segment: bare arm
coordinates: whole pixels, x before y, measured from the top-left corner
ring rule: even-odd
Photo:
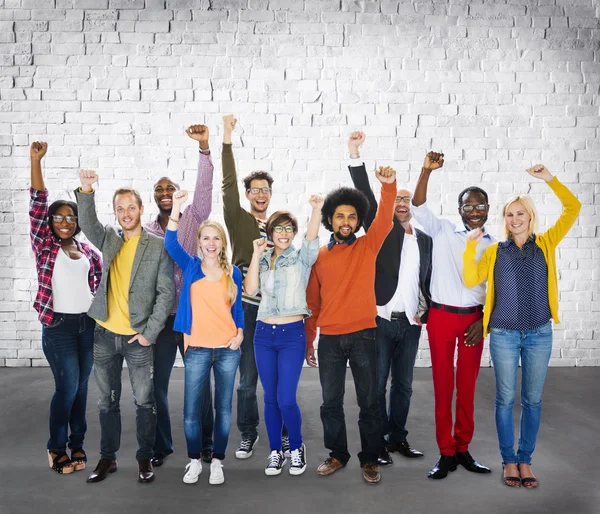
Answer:
[[[416,206],[420,206],[426,202],[428,183],[431,172],[442,167],[444,163],[444,153],[428,152],[425,158],[422,170],[417,182],[413,196],[412,203]]]
[[[253,296],[259,291],[259,264],[261,255],[266,248],[266,239],[262,237],[253,241],[253,253],[251,261],[243,283],[246,294]]]
[[[36,190],[41,191],[45,190],[45,185],[42,173],[41,160],[46,154],[48,145],[44,142],[35,142],[31,144],[30,150],[31,170],[31,187]]]

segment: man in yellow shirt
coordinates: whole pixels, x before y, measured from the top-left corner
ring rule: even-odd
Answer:
[[[109,225],[103,226],[97,219],[92,185],[99,179],[94,170],[81,170],[80,175],[81,186],[76,192],[79,209],[79,223],[85,235],[103,253],[103,277],[88,315],[97,321],[94,340],[94,362],[96,379],[100,393],[101,458],[97,466],[87,479],[90,483],[102,481],[110,473],[117,471],[116,454],[120,445],[121,426],[120,411],[121,379],[123,360],[127,362],[136,408],[136,431],[138,442],[137,460],[139,472],[138,481],[144,483],[154,481],[154,474],[151,462],[156,429],[156,407],[153,388],[154,344],[168,317],[175,298],[175,288],[173,278],[173,264],[164,247],[162,239],[145,231],[141,223],[143,207],[139,192],[129,188],[118,189],[113,195],[113,206],[120,228]]]

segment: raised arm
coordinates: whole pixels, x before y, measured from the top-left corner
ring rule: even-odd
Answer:
[[[191,256],[182,245],[178,241],[177,233],[182,205],[184,204],[188,197],[188,192],[184,190],[174,192],[172,200],[172,209],[167,226],[167,230],[165,234],[165,247],[171,257],[184,272],[189,263],[193,260]]]
[[[75,191],[76,198],[79,208],[79,225],[86,236],[98,249],[102,249],[103,244],[106,236],[106,229],[100,222],[97,217],[95,202],[95,197],[92,185],[98,181],[98,175],[94,170],[86,169],[80,170],[80,179],[81,187]]]
[[[370,249],[374,254],[378,253],[385,239],[393,227],[393,215],[396,192],[396,171],[390,167],[379,167],[376,171],[376,177],[382,184],[380,201],[375,218],[368,233],[364,236]]]
[[[428,183],[431,172],[442,167],[444,163],[444,154],[430,151],[426,154],[423,166],[415,188],[412,201],[413,205],[418,207],[426,202]]]
[[[224,215],[225,221],[228,227],[234,227],[238,216],[242,210],[237,182],[237,177],[234,157],[232,152],[231,135],[236,125],[237,121],[231,114],[223,118],[224,124],[222,158],[222,170],[223,178],[222,187]]]
[[[556,223],[544,233],[543,237],[547,238],[551,246],[556,247],[559,243],[566,235],[575,222],[582,207],[581,203],[573,193],[546,169],[544,165],[538,164],[526,170],[531,176],[544,180],[553,191],[563,205],[563,210]]]
[[[352,164],[348,167],[354,187],[363,193],[367,197],[369,204],[369,210],[362,224],[366,233],[371,226],[377,210],[377,202],[369,182],[365,165],[360,159],[360,147],[364,142],[366,137],[364,133],[360,131],[350,133],[348,140],[348,148],[350,157],[357,165]]]
[[[31,187],[35,190],[41,191],[45,189],[45,185],[42,173],[41,161],[46,154],[48,145],[44,142],[35,142],[31,144],[30,150],[31,170]]]
[[[33,142],[30,148],[31,170],[30,206],[29,210],[30,222],[30,236],[33,250],[37,253],[45,244],[46,238],[50,236],[50,230],[48,222],[48,193],[45,187],[42,172],[41,161],[47,151],[47,143],[39,142]]]
[[[266,248],[267,239],[263,237],[253,240],[253,253],[251,261],[243,283],[246,294],[253,297],[259,290],[259,264],[261,255]]]
[[[487,248],[478,263],[476,260],[476,251],[478,243],[482,238],[484,234],[481,228],[477,228],[468,232],[466,246],[463,255],[463,280],[466,287],[472,288],[485,281],[488,277],[491,256],[492,252],[496,250],[497,245],[493,245]]]

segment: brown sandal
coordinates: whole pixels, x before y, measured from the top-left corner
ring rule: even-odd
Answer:
[[[82,470],[86,468],[87,458],[85,451],[81,448],[71,448],[71,461],[74,467],[74,471],[78,471]]]
[[[55,471],[60,474],[70,474],[75,470],[72,462],[69,458],[67,454],[64,450],[56,453],[52,452],[48,449],[48,457],[49,467]]]

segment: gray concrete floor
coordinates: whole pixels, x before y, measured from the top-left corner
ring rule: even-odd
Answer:
[[[359,446],[357,423],[358,412],[350,372],[347,377],[346,417],[352,458],[347,467],[330,477],[317,477],[316,466],[328,456],[322,442],[322,425],[319,417],[320,387],[316,370],[304,369],[299,391],[309,466],[303,477],[291,477],[286,471],[278,477],[266,477],[263,472],[268,452],[267,436],[261,423],[260,441],[252,458],[245,461],[236,460],[233,452],[239,441],[237,429],[233,426],[228,458],[224,461],[226,482],[221,486],[209,486],[207,465],[196,485],[183,485],[182,478],[187,459],[182,424],[183,390],[183,369],[174,370],[171,386],[171,406],[175,451],[156,472],[157,478],[153,484],[141,485],[136,482],[134,411],[130,386],[124,386],[122,402],[123,433],[118,472],[99,484],[86,484],[85,479],[98,460],[99,428],[96,404],[97,391],[93,377],[90,382],[86,447],[90,458],[89,469],[62,477],[48,468],[45,451],[49,402],[54,387],[50,369],[0,369],[0,513],[172,513],[200,512],[237,513],[360,513],[364,512],[451,513],[556,513],[591,514],[600,512],[600,492],[597,483],[600,448],[598,435],[600,424],[600,368],[550,368],[546,382],[542,423],[533,465],[541,484],[537,490],[513,489],[503,486],[493,414],[494,396],[493,369],[481,369],[476,404],[476,430],[471,452],[479,460],[492,468],[492,475],[477,475],[460,468],[444,480],[433,481],[426,478],[427,471],[438,458],[434,432],[432,383],[430,369],[415,369],[414,392],[409,422],[409,442],[426,453],[425,459],[411,460],[395,455],[393,465],[382,470],[382,481],[376,486],[364,484],[356,456]]]

